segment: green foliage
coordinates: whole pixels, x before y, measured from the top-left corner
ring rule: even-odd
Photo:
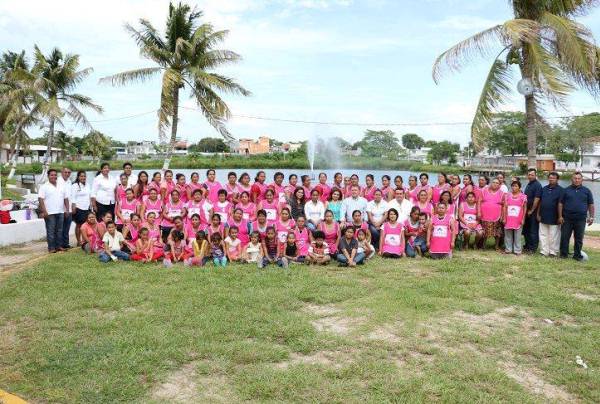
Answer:
[[[354,147],[360,147],[363,156],[370,157],[385,157],[389,159],[396,159],[397,155],[400,150],[400,145],[398,139],[391,130],[381,131],[367,130],[362,140],[354,144]]]
[[[542,149],[549,153],[555,154],[558,160],[568,163],[580,161],[583,153],[593,149],[593,138],[597,138],[600,134],[600,113],[591,113],[588,114],[563,120],[560,124],[553,127],[547,134]]]
[[[503,112],[494,115],[492,119],[491,128],[486,136],[485,143],[490,152],[498,152],[504,155],[515,155],[527,153],[527,131],[525,114],[521,112]]]
[[[425,146],[425,142],[423,138],[416,134],[410,133],[408,133],[402,136],[402,145],[406,148],[410,150],[415,150],[420,149]]]
[[[448,164],[452,164],[456,163],[456,153],[460,153],[460,144],[456,143],[452,143],[448,141],[443,141],[441,142],[436,142],[431,146],[431,149],[428,153],[428,159],[434,164],[439,164],[445,160]]]
[[[112,158],[114,154],[111,148],[111,139],[100,132],[93,129],[90,133],[83,138],[84,146],[84,151],[86,155],[91,155],[94,160],[107,159]]]
[[[230,150],[229,146],[225,143],[223,138],[216,138],[209,137],[205,138],[202,138],[198,143],[191,146],[188,150],[191,152],[204,152],[208,153],[227,152]]]

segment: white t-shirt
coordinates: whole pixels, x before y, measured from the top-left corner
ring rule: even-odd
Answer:
[[[128,176],[127,187],[128,188],[133,188],[137,183],[138,179],[137,175],[136,175],[132,173],[132,174]]]
[[[40,188],[38,192],[38,197],[44,201],[45,208],[48,215],[59,214],[64,213],[65,204],[65,200],[67,196],[65,192],[65,187],[58,185],[54,185],[49,182],[45,182]]]
[[[386,201],[382,200],[377,204],[374,200],[368,202],[367,207],[367,212],[371,214],[374,220],[379,221],[381,220],[388,209],[388,205]]]
[[[101,174],[96,176],[93,183],[91,196],[95,198],[98,203],[105,205],[110,205],[115,203],[115,190],[118,184],[117,179],[111,176],[105,177]]]
[[[410,215],[410,212],[414,204],[409,200],[405,198],[400,205],[396,199],[391,200],[387,205],[388,212],[392,208],[397,210],[399,215],[398,220],[401,223],[408,219]]]
[[[65,188],[65,197],[70,200],[71,200],[72,195],[71,194],[71,187],[72,183],[70,179],[64,180],[62,176],[63,175],[59,175],[57,179],[57,185]]]
[[[325,207],[323,203],[318,200],[316,204],[311,201],[306,202],[304,210],[307,220],[309,220],[316,224],[320,223],[324,219]]]
[[[509,191],[508,186],[504,183],[500,185],[500,190],[505,193],[508,193]]]
[[[246,252],[248,256],[248,262],[257,262],[260,254],[260,247],[261,247],[259,243],[255,244],[249,243],[246,247]]]
[[[71,194],[70,203],[75,205],[77,209],[84,210],[89,210],[90,204],[90,189],[85,185],[76,183],[71,185]]]
[[[115,231],[115,232],[114,236],[111,236],[108,231],[104,234],[103,238],[103,242],[109,246],[110,251],[120,251],[121,249],[121,242],[125,241],[123,236],[121,232]]]
[[[236,240],[231,239],[229,236],[225,238],[225,242],[228,246],[230,251],[235,251],[237,248],[239,244],[240,246],[241,240],[238,238],[234,239]]]

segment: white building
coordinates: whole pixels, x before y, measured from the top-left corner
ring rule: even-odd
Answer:
[[[583,171],[591,171],[600,170],[600,136],[590,139],[591,143],[589,149],[583,152],[582,157],[580,164],[580,169]]]
[[[31,145],[26,148],[20,147],[17,159],[17,164],[29,164],[33,162],[43,162],[48,147],[44,145]],[[4,144],[0,149],[0,165],[9,162],[11,148],[9,144]],[[65,152],[59,148],[52,147],[51,150],[50,162],[56,162],[61,160],[64,158]]]
[[[157,155],[156,147],[156,143],[153,141],[142,141],[140,142],[136,142],[133,144],[128,144],[127,149],[128,154],[139,155]]]

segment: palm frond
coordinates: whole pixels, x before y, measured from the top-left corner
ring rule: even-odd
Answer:
[[[483,150],[483,144],[486,134],[491,128],[492,119],[494,113],[498,107],[506,98],[511,92],[509,84],[512,77],[509,65],[500,59],[496,59],[492,65],[481,93],[471,129],[472,141],[477,152]]]
[[[166,139],[166,130],[171,124],[174,111],[174,94],[176,90],[178,90],[182,83],[182,78],[179,72],[173,69],[167,69],[164,73],[162,78],[161,99],[160,107],[158,111],[158,125],[159,135],[162,140]]]
[[[561,69],[560,63],[556,57],[549,52],[538,42],[533,42],[524,46],[528,56],[528,62],[529,67],[535,87],[556,107],[565,107],[566,103],[566,97],[573,89]]]
[[[160,67],[151,67],[145,68],[131,70],[115,74],[115,75],[104,77],[99,80],[100,83],[109,83],[114,86],[123,86],[130,83],[139,82],[144,82],[152,78],[161,71],[164,70]]]
[[[202,93],[195,91],[192,92],[192,97],[195,99],[203,114],[211,126],[213,126],[226,140],[232,140],[233,137],[226,127],[225,124],[232,114],[225,102],[213,91],[209,89],[205,89]]]
[[[187,70],[192,74],[196,87],[204,87],[215,88],[228,93],[235,94],[240,94],[246,96],[250,96],[251,92],[247,90],[232,79],[215,73],[209,73],[200,69],[191,67]]]

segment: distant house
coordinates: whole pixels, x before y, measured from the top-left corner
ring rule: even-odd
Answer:
[[[187,155],[188,153],[188,144],[187,140],[177,140],[174,147],[173,152],[174,155]]]
[[[484,151],[478,155],[471,158],[470,163],[473,167],[483,168],[500,169],[511,170],[518,169],[520,166],[528,164],[528,156],[526,155],[520,154],[512,156],[502,155],[498,153],[491,153]],[[556,159],[553,154],[545,154],[543,155],[538,155],[537,158],[536,168],[541,171],[552,171],[557,169]]]
[[[590,139],[590,146],[588,150],[583,152],[581,162],[581,169],[585,171],[591,171],[600,170],[600,136],[598,136]]]
[[[153,155],[157,154],[156,147],[156,143],[153,141],[141,141],[139,142],[132,142],[127,146],[127,150],[128,154],[137,155]]]
[[[265,154],[270,152],[270,138],[267,136],[261,136],[258,140],[248,139],[239,139],[237,142],[233,142],[230,147],[232,154],[246,155],[250,155]]]
[[[44,145],[31,145],[25,148],[21,147],[19,150],[17,157],[17,163],[22,164],[29,164],[33,162],[43,162],[48,147]],[[63,160],[67,152],[59,148],[52,147],[51,150],[50,162],[55,162]],[[9,162],[11,147],[7,143],[0,148],[0,165]]]
[[[422,147],[421,149],[417,149],[413,150],[408,149],[407,148],[405,152],[409,161],[413,161],[422,163],[426,163],[428,161],[428,157],[429,151],[432,149],[429,147]]]
[[[295,152],[299,150],[302,146],[302,142],[289,142],[283,144],[283,148],[288,152]]]

